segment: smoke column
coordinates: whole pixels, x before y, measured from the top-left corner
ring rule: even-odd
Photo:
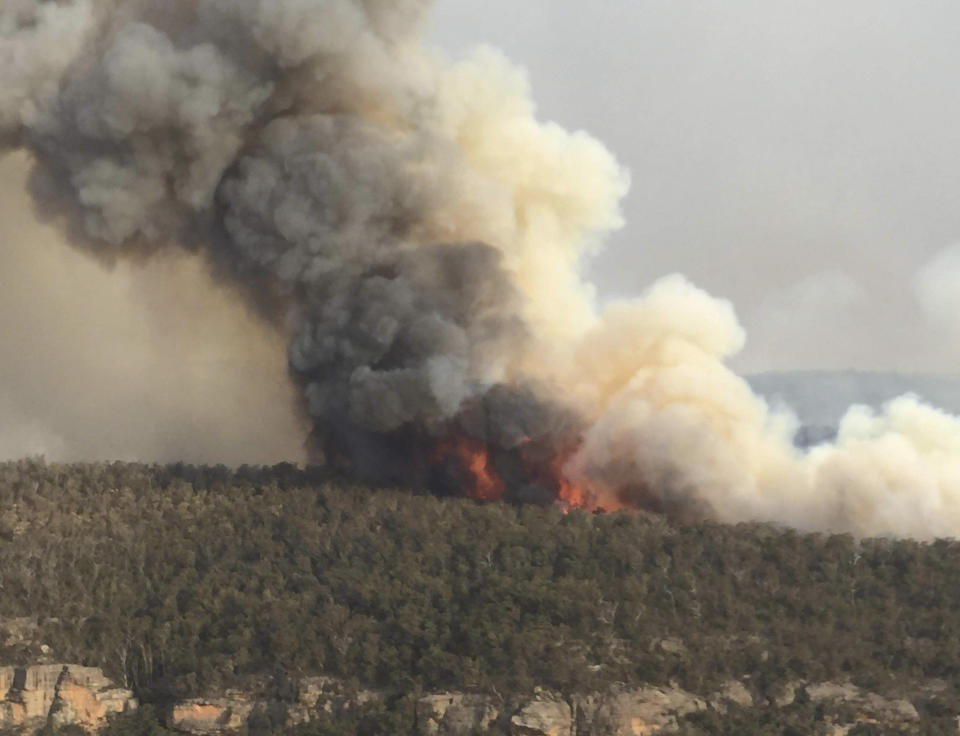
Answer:
[[[881,416],[854,408],[843,421],[837,443],[800,454],[790,443],[797,422],[787,412],[773,411],[723,364],[745,341],[732,309],[675,275],[654,283],[642,296],[596,309],[591,288],[579,277],[582,262],[621,221],[617,207],[629,180],[605,148],[590,137],[537,121],[523,73],[490,48],[451,62],[419,40],[430,3],[422,0],[82,0],[8,0],[0,12],[0,145],[29,152],[33,162],[30,190],[40,214],[61,226],[75,244],[107,262],[156,258],[159,252],[194,252],[267,323],[288,335],[289,370],[312,422],[309,444],[314,457],[365,481],[414,483],[444,493],[589,506],[654,508],[686,517],[774,520],[805,528],[932,537],[960,531],[960,421],[906,397],[891,403]]]

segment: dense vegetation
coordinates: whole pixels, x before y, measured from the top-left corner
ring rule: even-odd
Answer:
[[[35,460],[0,464],[0,617],[39,616],[39,640],[52,647],[57,659],[98,665],[149,701],[207,693],[257,680],[320,673],[394,693],[403,709],[419,691],[455,689],[494,692],[531,692],[536,685],[571,693],[606,689],[614,683],[678,683],[692,692],[708,692],[725,679],[748,677],[757,693],[773,695],[787,679],[852,680],[881,693],[926,678],[943,678],[949,685],[942,698],[954,699],[960,668],[960,543],[922,543],[800,533],[762,525],[674,524],[659,516],[636,514],[594,515],[533,506],[488,505],[403,492],[346,487],[289,466],[238,469],[118,464],[57,465]],[[31,661],[38,653],[25,645],[11,645],[2,654],[8,660]],[[721,733],[701,717],[701,732]]]

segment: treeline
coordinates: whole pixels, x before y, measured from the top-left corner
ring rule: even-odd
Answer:
[[[773,697],[787,680],[851,680],[876,692],[893,692],[904,683],[939,677],[948,683],[940,702],[954,702],[960,663],[960,543],[855,539],[846,535],[802,534],[765,525],[675,524],[658,515],[567,513],[549,507],[490,504],[334,484],[320,471],[285,466],[237,469],[127,464],[56,464],[30,460],[0,464],[0,617],[38,616],[39,630],[33,643],[10,642],[0,655],[10,663],[34,661],[40,642],[50,646],[57,660],[97,665],[151,703],[312,674],[325,674],[404,698],[425,691],[531,692],[538,686],[565,692],[603,691],[615,685],[676,682],[692,692],[708,693],[726,680],[747,678],[757,695]]]

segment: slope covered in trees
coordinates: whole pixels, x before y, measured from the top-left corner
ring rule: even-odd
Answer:
[[[803,534],[762,525],[675,524],[657,515],[564,513],[554,508],[492,504],[338,485],[316,472],[287,467],[238,469],[118,464],[58,465],[33,460],[0,464],[0,618],[38,616],[38,636],[60,659],[102,666],[116,680],[133,686],[147,703],[308,674],[324,674],[395,694],[398,713],[409,707],[409,696],[423,691],[530,692],[537,686],[568,693],[673,681],[692,692],[707,692],[729,678],[746,679],[757,694],[773,698],[787,680],[851,680],[878,692],[892,692],[922,679],[941,678],[947,683],[929,717],[956,707],[960,659],[960,545]],[[33,644],[9,643],[2,655],[10,664],[40,657]],[[689,724],[690,733],[721,733],[703,716]]]

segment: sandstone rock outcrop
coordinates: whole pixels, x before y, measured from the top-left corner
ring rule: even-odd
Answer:
[[[284,723],[289,728],[315,721],[320,714],[333,715],[364,705],[382,696],[377,691],[363,689],[351,691],[345,688],[343,682],[334,678],[322,676],[314,676],[301,678],[297,684],[296,699],[292,702],[285,702],[274,700],[262,700],[255,705],[257,709],[277,712],[281,711],[285,714]]]
[[[173,729],[193,734],[215,734],[238,731],[243,727],[254,708],[254,703],[248,698],[238,695],[230,697],[205,699],[192,699],[178,703],[173,707],[167,724]]]
[[[384,694],[371,690],[349,688],[341,681],[331,677],[318,676],[302,678],[295,682],[286,682],[281,695],[265,681],[251,691],[230,690],[209,697],[186,699],[175,704],[166,711],[165,723],[168,728],[197,736],[235,733],[250,725],[253,718],[271,723],[272,727],[290,729],[327,717],[337,717],[382,698]]]
[[[721,688],[709,698],[709,705],[715,710],[721,713],[726,713],[731,705],[738,706],[742,708],[750,708],[754,706],[754,699],[751,693],[742,682],[735,680],[729,680],[723,684]]]
[[[571,705],[558,696],[550,695],[541,695],[521,708],[510,720],[511,730],[511,736],[575,736]]]
[[[702,698],[678,688],[650,687],[607,694],[593,694],[575,700],[577,721],[576,734],[604,733],[613,736],[645,736],[669,732],[677,729],[679,718],[692,712],[705,709],[708,705]]]
[[[906,699],[886,698],[848,683],[807,683],[795,680],[782,694],[758,702],[746,683],[731,679],[707,698],[673,686],[622,688],[608,692],[569,696],[538,690],[533,696],[504,699],[498,696],[455,692],[425,694],[417,700],[412,731],[420,736],[469,736],[494,730],[517,736],[658,736],[677,732],[684,717],[701,710],[723,715],[733,708],[779,708],[797,701],[822,703],[825,713],[824,723],[837,736],[842,736],[863,722],[898,727],[918,722],[918,710]],[[199,736],[236,733],[251,725],[253,716],[289,727],[347,713],[386,696],[376,691],[351,689],[332,677],[306,677],[271,694],[267,686],[256,692],[229,691],[218,697],[190,699],[177,704],[168,712],[167,726]],[[120,703],[96,669],[87,676],[85,694],[74,689],[73,680],[83,676],[82,668],[58,680],[51,707],[51,722],[57,724],[57,713],[69,714],[64,722],[95,723],[101,715],[89,693],[97,693],[96,704]],[[29,701],[34,709],[43,701],[38,690],[33,699],[3,701],[0,718],[23,719]],[[33,674],[32,685],[45,685],[53,676],[52,671],[37,669]]]
[[[851,683],[819,683],[805,686],[806,694],[812,702],[824,704],[843,705],[856,711],[851,723],[840,725],[852,727],[861,723],[873,723],[888,726],[902,726],[919,721],[919,714],[914,705],[904,698],[888,698],[859,688]]]
[[[780,707],[785,707],[792,704],[796,701],[797,695],[803,688],[804,683],[800,680],[791,680],[782,686],[776,694],[771,699],[771,704]]]
[[[499,713],[491,698],[481,695],[457,693],[442,693],[421,697],[417,704],[417,715],[418,733],[424,736],[471,736],[479,731],[484,732],[497,720]]]
[[[48,724],[58,727],[75,725],[89,731],[96,731],[104,725],[109,714],[129,712],[137,708],[137,702],[130,690],[119,688],[105,676],[100,669],[71,664],[48,664],[25,667],[0,667],[0,691],[4,695],[0,705],[0,727],[28,731],[36,730]]]

